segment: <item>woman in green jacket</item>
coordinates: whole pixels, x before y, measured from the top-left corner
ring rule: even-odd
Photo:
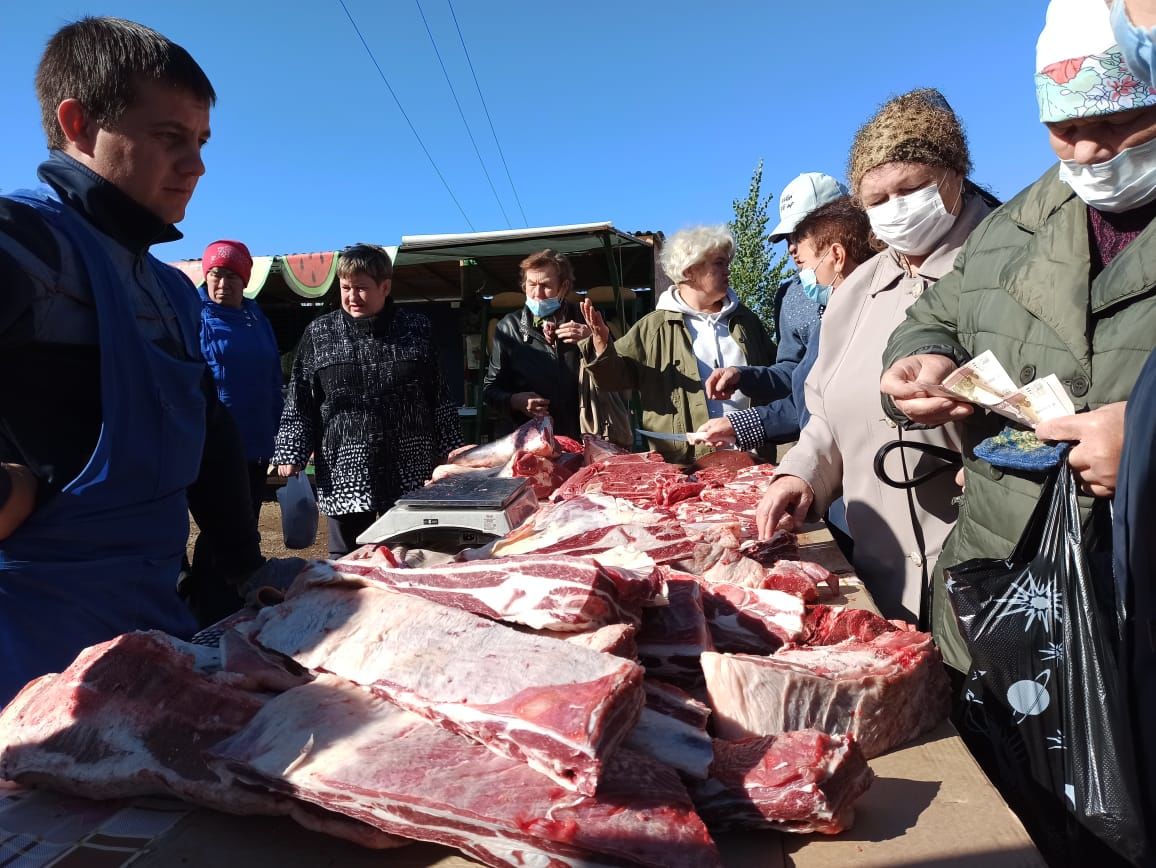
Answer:
[[[580,345],[589,371],[601,389],[611,391],[638,390],[643,413],[642,422],[645,430],[670,434],[691,434],[710,419],[751,406],[748,398],[737,391],[727,400],[708,400],[702,385],[712,370],[719,367],[772,364],[776,349],[756,315],[741,303],[729,285],[729,267],[734,255],[734,240],[726,226],[688,228],[673,235],[661,252],[662,269],[675,281],[658,299],[656,310],[641,319],[621,338],[611,343],[608,326],[588,299],[581,306],[593,336]],[[670,462],[688,462],[711,449],[703,445],[650,438],[648,444]]]
[[[1002,418],[928,392],[920,384],[936,383],[975,355],[990,350],[1019,385],[1055,373],[1078,412],[1040,424],[1035,431],[1043,439],[1073,442],[1067,459],[1083,490],[1080,505],[1085,520],[1098,503],[1103,514],[1116,490],[1126,403],[1156,339],[1156,90],[1126,69],[1102,3],[1053,3],[1037,48],[1036,82],[1040,113],[1059,163],[980,225],[967,242],[952,272],[908,310],[906,321],[894,332],[884,354],[883,405],[900,422],[935,426],[949,420],[964,420],[965,494],[957,523],[938,560],[943,568],[974,558],[1005,558],[1011,553],[1039,499],[1044,473],[996,468],[975,454],[976,444],[1005,426]],[[1034,785],[1017,744],[1019,722],[996,702],[976,704],[966,693],[960,716],[964,735],[1053,865],[1115,864],[1104,846],[1076,833],[1059,793]],[[948,663],[965,673],[970,663],[940,575],[933,586],[933,631]],[[1030,607],[1007,607],[999,622],[1012,638],[1026,620],[1050,605],[1047,597],[1036,593]],[[1150,641],[1151,623],[1137,623],[1132,613],[1122,625],[1122,647]],[[1122,792],[1121,783],[1109,777],[1098,781],[1105,790]],[[1108,582],[1092,582],[1097,594],[1106,597]],[[1151,729],[1151,719],[1138,719],[1140,734]],[[1041,655],[1040,672],[1049,673],[1048,658]],[[1016,646],[1034,661],[1035,649]],[[1113,612],[1112,600],[1099,601]],[[1136,739],[1143,752],[1148,739]]]

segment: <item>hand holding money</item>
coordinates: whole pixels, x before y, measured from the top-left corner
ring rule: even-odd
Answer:
[[[955,362],[950,357],[934,354],[920,354],[901,359],[884,372],[880,382],[880,391],[892,397],[897,408],[914,422],[925,425],[934,426],[964,418],[973,412],[973,405],[938,385],[956,369]]]
[[[1043,421],[1074,414],[1074,406],[1055,374],[1040,378],[1018,388],[990,349],[949,373],[938,386],[923,384],[928,393],[953,397],[988,408],[996,413],[1032,429]]]

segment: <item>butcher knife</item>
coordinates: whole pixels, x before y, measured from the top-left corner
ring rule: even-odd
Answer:
[[[697,432],[679,433],[667,433],[650,431],[636,428],[636,432],[642,436],[657,440],[695,444],[702,444],[706,442],[706,435]]]

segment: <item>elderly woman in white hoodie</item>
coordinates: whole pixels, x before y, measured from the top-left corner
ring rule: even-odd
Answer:
[[[656,310],[641,319],[621,338],[611,343],[608,327],[589,299],[581,307],[593,335],[580,345],[587,367],[599,387],[608,391],[638,390],[643,414],[642,423],[645,430],[673,435],[691,434],[707,421],[750,406],[750,401],[738,391],[727,400],[707,400],[703,383],[716,367],[772,364],[776,349],[756,315],[741,303],[729,285],[730,264],[734,254],[734,238],[723,225],[690,228],[674,234],[663,249],[660,258],[663,269],[675,282],[658,299]],[[651,447],[672,462],[689,462],[710,448],[685,441],[648,438]]]

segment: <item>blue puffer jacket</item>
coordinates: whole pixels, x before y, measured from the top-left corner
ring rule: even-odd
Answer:
[[[203,354],[212,373],[220,400],[232,413],[242,436],[247,461],[254,462],[271,458],[282,409],[282,375],[278,349],[271,324],[253,299],[245,299],[240,309],[225,307],[209,300],[204,285],[199,289],[202,299],[200,342]]]

